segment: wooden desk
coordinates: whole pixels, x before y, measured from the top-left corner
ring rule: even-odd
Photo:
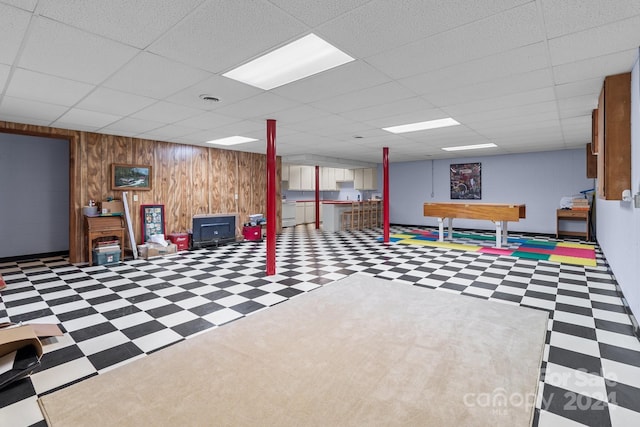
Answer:
[[[85,226],[86,244],[88,252],[88,259],[89,265],[93,265],[93,252],[92,248],[93,240],[103,237],[114,237],[119,238],[121,250],[121,260],[124,260],[124,247],[125,227],[124,216],[94,216],[96,217],[85,216]]]
[[[424,203],[423,212],[424,216],[437,217],[439,226],[439,241],[444,241],[444,229],[443,220],[448,217],[448,239],[452,239],[452,218],[478,219],[489,220],[495,223],[496,229],[496,247],[501,248],[503,243],[507,244],[507,221],[519,221],[520,218],[526,218],[526,205],[507,204],[473,203],[455,202],[450,203]]]
[[[590,227],[589,210],[584,210],[557,209],[557,217],[556,238],[559,238],[560,235],[584,237],[587,241],[591,241],[590,234]],[[585,223],[585,231],[570,231],[562,230],[560,225],[561,221],[579,221]]]

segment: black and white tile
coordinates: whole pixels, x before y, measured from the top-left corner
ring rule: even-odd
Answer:
[[[412,283],[416,286],[547,311],[550,316],[534,419],[535,426],[640,426],[640,346],[617,286],[599,249],[596,268],[438,248],[379,243],[380,230],[327,233],[303,226],[285,229],[277,241],[277,275],[266,277],[264,261],[266,253],[264,242],[246,242],[210,249],[200,249],[153,260],[132,260],[109,266],[72,265],[63,257],[0,263],[0,271],[8,285],[0,294],[0,321],[56,323],[65,331],[64,336],[45,340],[45,353],[38,371],[0,391],[0,425],[16,426],[45,425],[36,402],[37,397],[105,372],[196,335],[357,272]],[[415,228],[392,227],[392,234]],[[550,236],[534,236],[545,240]]]

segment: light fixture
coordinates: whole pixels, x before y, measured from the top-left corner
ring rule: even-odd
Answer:
[[[469,150],[486,148],[490,148],[497,147],[497,145],[493,143],[487,143],[483,144],[479,144],[462,146],[447,147],[443,147],[442,150],[447,151],[454,151]]]
[[[266,90],[284,85],[341,65],[353,61],[353,58],[320,38],[314,34],[308,35],[255,59],[224,74],[223,76]]]
[[[211,144],[220,145],[224,145],[226,146],[240,144],[250,142],[257,141],[257,139],[239,136],[233,136],[229,137],[207,141],[207,143]]]
[[[461,124],[452,118],[443,118],[445,119],[440,119],[409,124],[382,128],[384,130],[393,133],[403,133],[424,130],[434,129],[438,128],[459,125]]]

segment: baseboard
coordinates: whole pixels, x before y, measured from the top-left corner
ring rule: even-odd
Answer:
[[[56,252],[52,252],[33,254],[23,255],[8,257],[0,257],[0,263],[8,262],[27,261],[25,260],[39,259],[57,256],[69,257],[69,251],[58,251]]]

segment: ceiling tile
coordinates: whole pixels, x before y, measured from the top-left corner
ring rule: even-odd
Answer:
[[[637,48],[640,44],[640,15],[624,20],[560,37],[548,40],[552,66],[560,65]]]
[[[131,94],[102,87],[96,89],[79,102],[76,107],[87,110],[125,116],[133,113],[156,102],[156,99]]]
[[[73,129],[93,129],[95,130],[103,127],[120,119],[122,117],[109,114],[73,108],[61,116],[57,121],[53,123],[53,126],[57,127]]]
[[[94,86],[87,84],[48,75],[21,69],[17,69],[9,82],[6,94],[10,96],[36,101],[50,103],[54,100],[56,104],[68,106],[72,106],[93,89]]]
[[[67,111],[68,107],[46,103],[39,101],[28,100],[6,96],[5,96],[0,104],[0,117],[3,117],[5,114],[22,117],[32,117],[37,120],[46,122],[48,125],[54,121]]]
[[[112,133],[121,135],[123,134],[132,136],[150,131],[164,125],[163,123],[159,122],[126,117],[101,129],[100,131],[108,134]]]
[[[137,53],[136,49],[59,23],[42,17],[36,20],[19,62],[20,67],[87,83],[96,84],[101,82],[132,58]]]
[[[0,64],[0,88],[4,88],[4,87],[7,82],[8,77],[10,72],[10,68],[9,66]],[[0,100],[1,102],[1,97]]]
[[[561,65],[553,67],[554,80],[557,84],[561,84],[583,80],[599,78],[604,82],[604,76],[618,74],[630,71],[633,64],[638,57],[638,49],[634,48],[620,52]]]
[[[85,0],[77,1],[40,0],[38,12],[57,21],[142,49],[158,38],[196,8],[203,0],[149,0],[123,1]]]
[[[299,0],[270,0],[270,2],[289,13],[307,25],[313,27],[333,19],[343,14],[359,7],[371,1],[369,0],[324,0],[321,2],[302,2]]]
[[[592,95],[586,95],[560,99],[558,102],[558,108],[561,118],[566,118],[589,115],[591,118],[591,113],[594,108],[597,108],[598,100],[597,96]]]
[[[597,99],[603,83],[602,78],[595,78],[593,79],[583,80],[557,85],[555,87],[555,91],[558,99],[569,98],[584,95],[591,95]]]
[[[17,54],[23,38],[27,30],[31,18],[31,14],[27,12],[4,4],[0,4],[0,63],[8,64],[12,64]]]
[[[628,0],[612,2],[597,0],[545,0],[541,2],[547,36],[553,38],[563,35],[569,34],[615,22],[633,15],[640,15],[640,0]]]
[[[244,117],[250,119],[261,119],[265,120],[271,118],[270,115],[277,112],[292,108],[296,106],[295,102],[269,92],[265,92],[261,94],[229,105],[222,106],[216,110],[217,113],[232,117]]]
[[[353,120],[371,123],[377,122],[379,127],[384,127],[436,119],[447,117],[440,110],[434,109],[432,105],[421,97],[414,96],[414,97],[403,99],[393,102],[386,103],[382,102],[374,106],[341,113],[343,117]]]
[[[541,42],[477,59],[421,74],[416,75],[399,80],[401,84],[421,95],[458,87],[462,84],[467,85],[482,83],[504,77],[508,77],[521,73],[547,68],[549,63],[546,43]]]
[[[207,78],[210,74],[198,69],[192,68],[147,52],[142,52],[105,82],[104,86],[110,88],[135,94],[160,99],[164,98]]]
[[[355,110],[387,104],[403,99],[415,97],[415,93],[399,84],[395,82],[390,82],[372,86],[333,97],[317,101],[311,103],[313,106],[326,111],[331,111],[337,113]]]
[[[154,121],[160,121],[166,123],[173,123],[184,119],[202,114],[203,111],[176,104],[163,101],[159,101],[131,115],[132,118]]]
[[[200,130],[214,129],[223,126],[241,121],[237,118],[233,118],[212,112],[207,112],[193,116],[175,123],[175,125],[193,128]]]
[[[455,88],[438,92],[433,92],[424,96],[427,100],[437,106],[443,107],[460,103],[498,97],[520,92],[525,92],[543,88],[552,85],[553,81],[552,75],[550,69],[543,69],[525,73],[517,74],[512,76],[468,86],[462,86]]]
[[[478,101],[461,103],[442,107],[442,110],[447,112],[453,118],[467,114],[479,112],[497,110],[509,108],[555,100],[554,92],[552,88],[546,87],[539,89],[535,89],[531,91],[521,92],[485,99]]]
[[[144,133],[138,134],[137,137],[146,139],[168,141],[177,137],[180,137],[191,134],[199,130],[193,128],[176,125],[167,125]]]
[[[475,59],[543,41],[543,33],[537,24],[538,20],[536,4],[532,2],[476,22],[417,41],[380,54],[368,57],[367,61],[378,69],[394,78],[401,78],[442,68]],[[482,37],[477,36],[482,33]]]
[[[335,42],[338,47],[361,58],[367,57],[383,51],[388,51],[414,41],[477,21],[492,15],[528,2],[527,0],[482,1],[448,0],[446,4],[439,0],[406,0],[400,1],[374,0],[350,12],[346,13],[319,27],[318,34],[326,34],[330,42]]]
[[[168,32],[159,40],[151,45],[148,50],[184,63],[217,73],[228,70],[303,35],[308,32],[308,27],[279,8],[265,0],[236,0],[232,1],[208,1],[195,13],[190,15]]]

